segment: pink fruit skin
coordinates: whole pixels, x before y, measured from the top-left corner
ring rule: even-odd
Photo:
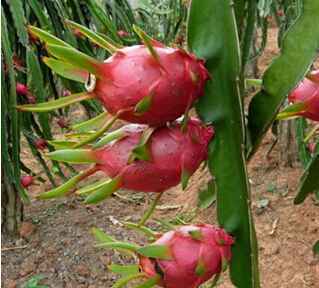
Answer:
[[[44,150],[47,146],[47,141],[44,139],[38,138],[40,139],[35,140],[34,145],[35,143],[35,147],[39,150]]]
[[[20,182],[22,186],[22,187],[26,188],[33,184],[33,177],[29,175],[25,175],[27,176],[22,176],[20,180]]]
[[[231,246],[234,242],[233,238],[223,230],[207,224],[202,224],[198,225],[183,226],[174,231],[167,232],[153,244],[166,245],[169,249],[172,256],[170,260],[151,259],[144,257],[140,257],[140,267],[150,278],[160,271],[162,276],[159,286],[167,288],[196,288],[208,280],[214,275],[221,271],[222,263],[222,259],[231,260]],[[203,274],[198,275],[196,271],[199,261],[202,265],[203,269]],[[189,234],[191,232],[199,232],[200,237],[195,239]]]
[[[68,126],[69,126],[67,121],[63,118],[59,118],[57,122],[57,124],[58,124],[60,128],[68,128]]]
[[[151,55],[148,49],[143,45],[139,45],[123,48],[109,58],[101,65],[100,70],[103,75],[102,80],[97,79],[94,92],[109,112],[113,115],[122,110],[128,111],[120,116],[121,119],[134,123],[139,123],[157,126],[162,125],[169,121],[173,121],[183,114],[190,105],[203,94],[204,85],[209,76],[202,60],[196,59],[194,55],[187,53],[180,49],[168,48],[163,46],[158,42],[154,42],[154,47],[159,57],[160,65]],[[135,105],[147,96],[151,96],[151,103],[149,109],[140,115],[134,112]]]
[[[119,30],[118,32],[117,30],[117,35],[120,37],[125,37],[129,36],[129,33],[123,30]]]
[[[133,190],[148,192],[161,192],[171,187],[175,186],[180,182],[181,178],[182,169],[186,169],[191,176],[203,161],[207,158],[207,146],[214,134],[213,128],[203,126],[199,120],[193,118],[189,120],[187,127],[187,132],[182,133],[180,124],[174,123],[169,127],[156,128],[148,142],[148,146],[151,156],[151,161],[135,161],[131,164],[127,163],[132,150],[139,143],[142,133],[139,128],[136,132],[131,132],[128,136],[102,149],[96,151],[96,158],[99,159],[98,169],[103,170],[111,179],[121,174],[122,182],[122,187]]]
[[[26,96],[28,93],[28,87],[25,85],[21,83],[17,82],[16,85],[16,93],[20,95]]]
[[[309,143],[307,147],[308,147],[308,151],[312,154],[314,154],[316,150],[316,143]]]
[[[305,107],[303,111],[299,112],[296,114],[315,121],[319,121],[319,83],[310,80],[305,78],[298,86],[288,97],[289,101],[292,103],[304,103]],[[317,78],[318,71],[314,71],[312,74]]]

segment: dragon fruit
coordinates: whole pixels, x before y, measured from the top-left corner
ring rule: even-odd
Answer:
[[[24,175],[26,176],[22,176],[20,180],[20,182],[23,188],[27,188],[32,185],[34,180],[32,176],[30,175]]]
[[[19,82],[17,82],[16,85],[16,92],[17,94],[22,96],[26,96],[27,100],[29,104],[36,104],[36,97],[29,92],[28,86]]]
[[[39,138],[35,140],[34,143],[35,147],[39,150],[45,150],[43,149],[47,148],[48,144],[46,140],[41,138]]]
[[[65,118],[61,117],[59,119],[58,117],[57,123],[60,128],[67,128],[69,127],[69,123],[68,122]]]
[[[130,36],[128,35],[130,34],[126,31],[122,30],[118,30],[117,33],[118,36],[122,38]]]
[[[202,61],[197,59],[192,55],[178,49],[164,47],[160,44],[155,44],[154,47],[159,58],[157,62],[144,45],[138,45],[121,49],[108,59],[101,65],[100,70],[102,75],[101,80],[97,79],[95,88],[93,92],[110,113],[114,115],[120,111],[126,111],[119,117],[127,121],[137,123],[145,123],[151,125],[161,125],[168,121],[172,121],[182,115],[185,111],[203,92],[204,83],[208,79],[208,75]],[[143,99],[146,107],[139,110],[139,104]]]
[[[24,84],[17,82],[16,85],[16,93],[23,96],[27,96],[28,92],[28,87]]]
[[[157,41],[152,39],[138,28],[134,27],[135,31],[140,37],[144,44],[130,47],[122,47],[84,27],[71,21],[67,21],[71,28],[80,32],[95,43],[108,50],[112,55],[102,63],[73,48],[69,44],[42,30],[35,27],[29,27],[29,31],[47,44],[48,53],[53,57],[45,57],[44,62],[57,73],[67,78],[85,83],[88,92],[75,94],[47,103],[42,103],[35,105],[24,105],[18,106],[19,110],[38,112],[45,112],[64,107],[73,103],[94,98],[99,99],[109,113],[115,117],[134,123],[147,124],[153,126],[162,126],[169,122],[173,121],[189,110],[192,105],[203,93],[205,82],[210,78],[204,65],[204,61],[181,49],[167,47]],[[104,132],[111,127],[101,128]],[[80,147],[88,143],[80,143]]]
[[[289,106],[278,116],[287,114],[287,116],[301,116],[310,119],[314,121],[319,121],[319,79],[318,74],[319,76],[319,69],[309,74],[309,77],[304,79],[289,95],[288,98],[289,102],[293,103],[295,105]]]
[[[158,285],[167,288],[196,288],[208,280],[214,275],[220,274],[223,264],[231,260],[231,246],[234,242],[233,238],[223,230],[207,224],[183,226],[174,231],[170,231],[161,236],[153,245],[157,245],[166,246],[168,253],[171,257],[167,260],[145,257],[140,255],[140,267],[142,271],[148,275],[148,277],[153,277],[159,273],[161,276]]]
[[[147,192],[161,192],[176,185],[182,180],[183,187],[185,187],[189,178],[207,157],[207,146],[214,134],[213,128],[204,126],[197,118],[190,118],[185,128],[186,131],[182,131],[182,124],[178,122],[173,123],[167,127],[160,127],[151,132],[145,145],[140,144],[143,139],[146,130],[142,130],[138,124],[132,129],[121,130],[126,132],[120,138],[99,149],[75,149],[60,150],[50,153],[49,156],[52,160],[64,161],[72,163],[95,163],[94,172],[99,170],[104,172],[108,176],[113,179],[109,184],[112,188],[112,192],[122,187],[131,190]],[[131,158],[139,148],[144,148],[143,157]],[[42,194],[39,198],[50,198],[55,196],[54,190]],[[95,202],[95,194],[93,193],[88,196],[87,203],[91,203]],[[147,160],[141,160],[146,156]]]
[[[152,135],[149,141],[150,161],[137,161],[128,165],[130,154],[140,141],[141,136],[141,132],[132,133],[127,137],[119,141],[115,144],[94,152],[99,160],[98,168],[107,174],[111,178],[121,175],[123,187],[133,190],[148,192],[160,192],[176,185],[180,182],[182,173],[183,172],[189,175],[193,174],[203,160],[207,159],[207,146],[213,135],[212,128],[203,127],[197,120],[193,119],[188,122],[187,133],[182,133],[180,125],[174,125],[171,127],[157,129]]]

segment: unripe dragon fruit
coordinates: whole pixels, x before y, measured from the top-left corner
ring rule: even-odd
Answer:
[[[120,188],[124,188],[137,191],[152,192],[161,192],[178,184],[181,180],[184,187],[186,186],[189,178],[207,157],[207,146],[214,134],[213,128],[204,126],[198,119],[190,118],[183,132],[182,123],[176,122],[167,127],[160,127],[154,130],[149,137],[146,144],[143,146],[139,145],[145,134],[145,130],[138,125],[129,129],[121,128],[122,133],[118,139],[99,149],[58,150],[49,154],[50,159],[75,163],[96,163],[95,167],[90,170],[89,175],[99,170],[102,171],[113,180],[105,185],[111,185],[114,191]],[[143,147],[144,149],[144,155],[148,159],[143,160],[133,158],[135,151]],[[48,198],[55,197],[54,192],[50,191],[40,195],[40,198]],[[94,203],[94,193],[88,196],[87,203]],[[82,180],[85,176],[84,175],[78,180]]]
[[[224,264],[231,260],[231,246],[234,242],[233,238],[223,230],[207,224],[183,226],[174,231],[170,231],[166,233],[157,240],[153,244],[167,247],[167,252],[171,257],[167,260],[145,257],[140,255],[140,269],[150,277],[153,277],[159,274],[161,278],[157,284],[166,288],[196,288],[211,278],[221,272]]]
[[[308,77],[303,80],[289,95],[288,98],[289,102],[294,105],[289,106],[285,109],[279,114],[279,119],[283,119],[287,117],[296,116],[301,116],[309,119],[315,121],[319,121],[319,69],[310,73]]]

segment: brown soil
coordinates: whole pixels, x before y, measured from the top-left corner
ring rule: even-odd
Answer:
[[[107,271],[105,267],[112,262],[125,263],[130,260],[113,251],[94,248],[94,241],[89,229],[94,226],[99,227],[119,240],[145,243],[145,239],[136,233],[123,228],[119,221],[126,220],[137,222],[153,195],[145,195],[141,193],[130,193],[124,191],[120,194],[128,199],[113,197],[97,206],[84,206],[78,197],[44,202],[34,201],[25,210],[25,222],[32,223],[24,226],[21,239],[11,239],[2,235],[2,287],[22,287],[25,282],[33,276],[40,274],[44,276],[42,283],[52,287],[110,287],[117,277],[113,274]],[[312,246],[319,237],[319,211],[313,198],[309,197],[302,205],[294,206],[293,200],[302,170],[298,162],[292,167],[281,167],[277,147],[271,154],[271,158],[265,156],[274,139],[269,132],[258,152],[249,164],[249,172],[252,190],[252,206],[259,243],[259,249],[262,287],[272,288],[305,287],[319,287],[319,262],[312,255]],[[214,207],[198,213],[194,219],[198,191],[205,183],[209,177],[206,171],[198,171],[192,178],[188,190],[183,192],[180,187],[167,191],[160,203],[161,210],[157,210],[155,217],[188,221],[198,222],[202,221],[216,223]],[[259,67],[262,72],[277,52],[275,33],[270,33],[270,41],[265,55],[259,63]],[[226,274],[217,287],[231,287]],[[47,185],[33,187],[32,194],[48,187]],[[26,148],[24,157],[28,158],[28,153]]]

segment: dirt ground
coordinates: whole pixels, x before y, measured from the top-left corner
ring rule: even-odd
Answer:
[[[102,250],[94,247],[94,240],[90,233],[90,227],[98,227],[119,240],[136,242],[142,244],[146,240],[135,232],[122,228],[120,221],[138,221],[153,195],[145,195],[141,193],[131,193],[123,191],[120,198],[115,196],[97,206],[84,206],[77,197],[43,202],[34,200],[25,210],[25,225],[22,233],[24,237],[14,240],[2,235],[2,287],[23,287],[27,280],[36,275],[43,275],[42,283],[51,287],[111,287],[117,276],[107,271],[106,266],[112,262],[125,263],[130,260],[111,250]],[[262,287],[273,288],[298,288],[319,287],[319,261],[313,257],[312,246],[319,238],[319,210],[313,197],[309,197],[302,205],[294,206],[293,202],[299,178],[302,172],[300,164],[295,163],[293,167],[284,167],[280,164],[278,145],[267,159],[266,154],[273,141],[273,136],[269,133],[255,156],[251,161],[248,168],[252,191],[252,206],[259,244],[260,267]],[[214,206],[205,211],[195,211],[197,193],[209,177],[206,171],[199,171],[192,177],[188,190],[183,192],[179,186],[166,192],[154,217],[187,221],[202,222],[216,223]],[[264,70],[277,52],[275,33],[270,33],[269,45],[264,56],[259,64],[260,70]],[[226,274],[217,287],[226,288],[231,287]],[[35,193],[46,187],[36,186],[31,193]]]

